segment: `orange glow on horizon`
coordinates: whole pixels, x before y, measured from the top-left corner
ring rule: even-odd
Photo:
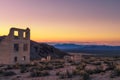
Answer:
[[[100,0],[98,4],[98,1],[91,1],[87,0],[83,1],[79,0],[70,1],[62,0],[54,0],[56,1],[50,0],[52,1],[46,0],[18,0],[20,1],[14,0],[1,0],[0,7],[0,36],[4,35],[8,35],[9,29],[12,27],[14,27],[26,29],[26,27],[29,27],[31,30],[31,39],[40,42],[88,42],[107,43],[109,42],[111,44],[117,43],[114,45],[120,45],[120,8],[119,10],[120,5],[119,2],[115,1],[114,3],[111,1],[108,2]]]

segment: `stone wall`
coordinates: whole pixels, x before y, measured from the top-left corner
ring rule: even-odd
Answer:
[[[29,63],[30,61],[30,30],[29,28],[25,29],[11,28],[9,33],[8,36],[4,37],[6,38],[0,42],[0,63],[3,64],[14,64],[18,63],[22,64]],[[17,34],[14,33],[16,32]]]

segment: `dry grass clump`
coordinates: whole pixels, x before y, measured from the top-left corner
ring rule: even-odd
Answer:
[[[36,77],[49,76],[50,75],[49,72],[45,71],[34,71],[32,72],[31,72],[30,76],[32,77]]]
[[[91,80],[90,75],[87,71],[83,70],[75,70],[74,72],[73,70],[73,75],[76,76],[81,76],[82,78],[82,80]]]
[[[112,78],[116,77],[120,77],[120,64],[119,64],[117,65],[116,65],[115,69],[112,71],[110,77]]]
[[[59,76],[60,79],[71,78],[73,77],[73,74],[67,70],[66,72],[57,72],[56,75]]]
[[[16,73],[12,71],[8,71],[0,70],[0,76],[11,76],[16,75]]]

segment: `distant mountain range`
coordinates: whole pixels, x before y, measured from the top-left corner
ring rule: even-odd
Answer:
[[[112,55],[120,55],[120,46],[116,46],[102,45],[85,45],[71,44],[54,44],[53,46],[63,51],[69,52],[82,53],[86,53],[99,54]]]

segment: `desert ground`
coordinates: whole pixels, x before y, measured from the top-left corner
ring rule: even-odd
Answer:
[[[43,61],[37,60],[31,61],[31,63],[30,64],[22,65],[18,64],[14,65],[0,65],[0,80],[120,80],[120,57],[106,57],[90,55],[72,54],[73,56],[77,56],[73,58],[61,59],[53,59],[49,61]]]

